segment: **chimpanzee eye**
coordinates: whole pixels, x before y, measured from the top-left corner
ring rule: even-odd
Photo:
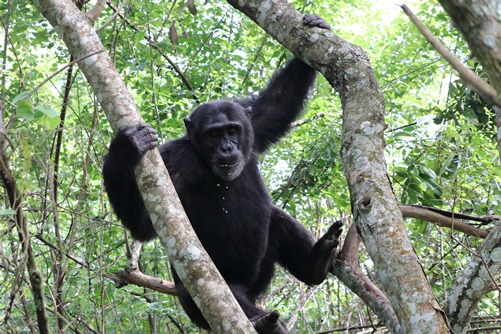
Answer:
[[[233,136],[238,134],[238,128],[235,126],[230,126],[229,128],[228,126],[227,132],[229,136]]]
[[[218,138],[219,134],[220,133],[216,130],[210,130],[208,134],[210,138],[214,139]]]

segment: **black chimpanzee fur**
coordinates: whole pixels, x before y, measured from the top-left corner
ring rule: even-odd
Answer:
[[[270,144],[277,142],[287,131],[291,123],[300,113],[315,78],[315,71],[299,59],[292,59],[256,97],[235,101],[225,101],[221,100],[200,105],[185,120],[187,135],[159,146],[162,156],[183,206],[198,237],[226,281],[245,312],[259,333],[288,333],[277,312],[268,313],[254,305],[258,296],[265,291],[272,278],[275,262],[281,264],[300,280],[310,285],[322,283],[332,265],[332,259],[341,231],[341,223],[334,223],[322,238],[315,242],[313,235],[292,217],[271,204],[268,192],[260,176],[255,154],[264,152]],[[103,172],[105,186],[116,214],[135,239],[145,242],[155,237],[156,233],[146,211],[135,182],[133,170],[143,155],[157,145],[157,135],[149,125],[140,125],[119,131],[110,146],[109,153],[105,156]],[[182,305],[191,319],[200,327],[209,328],[208,324],[174,271],[176,289]],[[312,21],[310,16],[304,19],[307,25],[320,26],[326,21]]]

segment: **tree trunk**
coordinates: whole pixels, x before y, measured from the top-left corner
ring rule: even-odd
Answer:
[[[378,276],[399,320],[401,328],[393,328],[393,332],[414,333],[450,333],[443,313],[435,299],[409,239],[398,204],[387,175],[387,168],[384,157],[384,103],[382,95],[368,59],[363,50],[343,40],[331,32],[317,28],[300,29],[302,16],[284,0],[265,1],[259,0],[227,0],[231,5],[243,12],[290,51],[321,72],[341,96],[343,111],[342,157],[345,174],[351,194],[352,211],[359,233],[376,267]]]
[[[172,264],[189,292],[193,297],[215,333],[253,333],[254,329],[246,317],[219,273],[200,243],[189,222],[158,151],[152,149],[142,160],[136,171],[137,183],[154,226]],[[68,0],[43,0],[33,2],[41,12],[58,32],[75,59],[81,59],[78,63],[96,95],[98,100],[114,130],[143,122],[131,97],[86,15],[80,11]]]

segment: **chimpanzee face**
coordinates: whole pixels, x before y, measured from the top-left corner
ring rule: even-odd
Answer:
[[[250,120],[249,110],[236,103],[227,101],[215,101],[200,106],[195,109],[189,118],[184,119],[190,140],[195,146],[214,174],[223,180],[230,181],[238,177],[241,173],[249,159],[252,152],[254,137]]]

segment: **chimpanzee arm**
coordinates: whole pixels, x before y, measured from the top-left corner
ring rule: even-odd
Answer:
[[[296,57],[288,63],[285,67],[275,75],[265,89],[262,90],[255,99],[242,101],[244,106],[250,106],[252,109],[252,120],[255,136],[254,150],[260,154],[272,144],[278,141],[288,130],[292,121],[296,119],[302,110],[309,91],[314,83],[316,74],[315,70]],[[303,24],[309,27],[315,27],[323,29],[330,30],[330,25],[326,23],[324,19],[314,14],[306,14],[303,18]]]
[[[289,129],[290,125],[298,116],[302,110],[306,100],[309,91],[314,82],[316,74],[315,70],[296,57],[288,62],[286,66],[275,75],[265,89],[259,92],[256,98],[251,101],[244,101],[249,103],[252,109],[252,124],[254,129],[255,139],[254,147],[256,152],[260,153],[264,151],[272,144],[278,141]]]
[[[108,154],[104,157],[103,172],[104,185],[111,203],[117,216],[122,222],[124,226],[130,230],[134,239],[141,241],[146,241],[155,237],[156,233],[152,225],[140,194],[137,187],[134,174],[134,169],[143,155],[150,149],[156,147],[158,138],[154,130],[150,126],[144,125],[135,126],[119,131],[110,145]]]
[[[305,227],[292,217],[277,207],[273,207],[271,220],[269,244],[277,247],[276,253],[278,258],[277,261],[291,272],[298,279],[309,285],[320,284],[326,277],[331,268],[336,248],[339,243],[338,238],[341,233],[341,222],[334,223],[324,235],[315,243],[312,233],[308,231]]]

